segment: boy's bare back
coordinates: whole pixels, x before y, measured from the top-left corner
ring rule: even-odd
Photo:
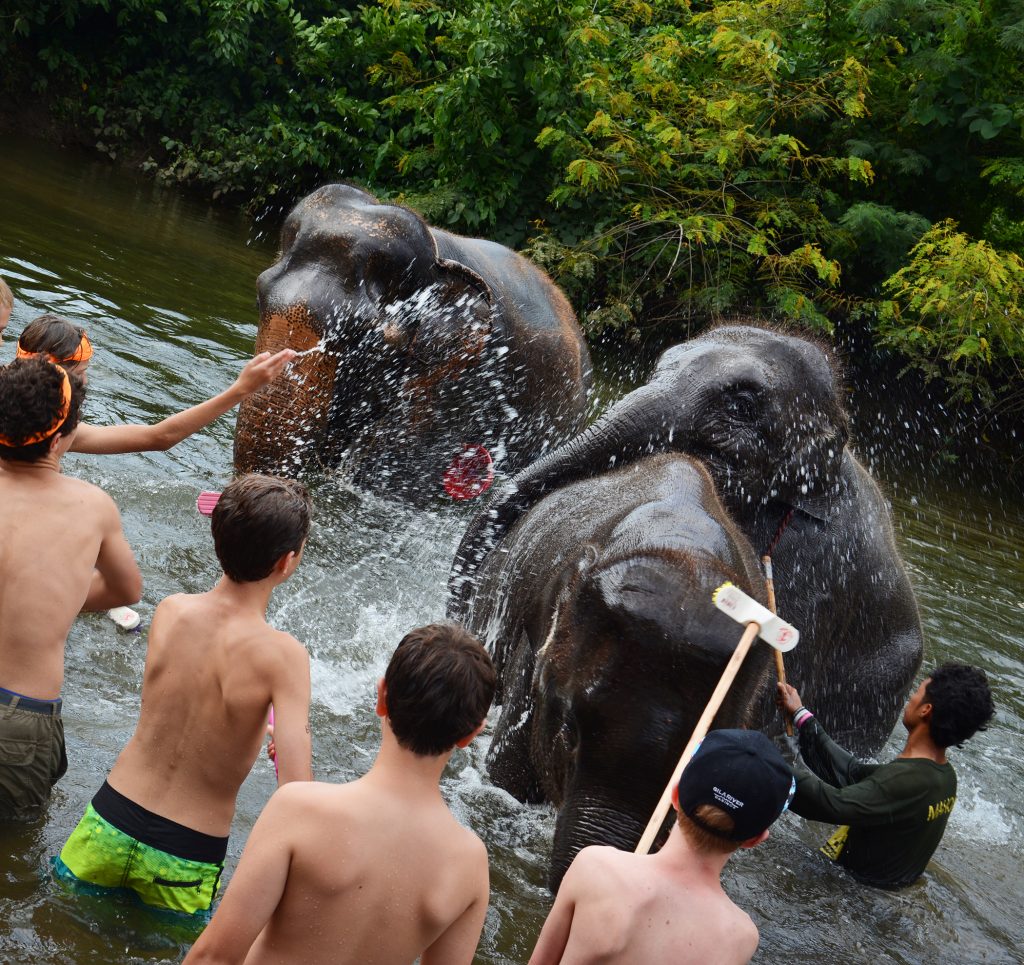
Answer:
[[[0,633],[0,686],[37,699],[57,699],[63,683],[65,642],[74,619],[83,608],[99,610],[136,601],[141,590],[141,577],[121,528],[119,512],[110,497],[94,485],[62,475],[54,465],[4,462],[0,464]],[[97,565],[112,579],[105,581],[95,573]],[[114,595],[106,583],[123,583]]]
[[[291,786],[278,793],[268,807],[260,834],[286,840],[290,857],[285,888],[275,911],[244,961],[264,965],[294,961],[295,949],[302,948],[306,965],[410,965],[422,951],[421,965],[450,965],[475,947],[488,903],[487,854],[481,841],[454,819],[438,793],[433,799],[414,799],[365,778],[345,786],[316,783]],[[259,841],[250,840],[251,858],[260,861]]]
[[[231,598],[221,588],[198,596],[178,595],[164,599],[155,612],[150,631],[139,722],[133,736],[110,773],[108,784],[142,807],[205,834],[224,837],[229,833],[237,792],[261,751],[270,703],[275,705],[281,780],[309,780],[310,740],[308,721],[309,665],[305,649],[291,635],[270,628],[262,617],[234,606]]]
[[[579,853],[562,883],[558,899],[563,911],[571,915],[571,926],[566,946],[560,958],[535,957],[537,961],[558,961],[563,965],[634,965],[641,962],[671,962],[675,965],[735,965],[748,962],[759,944],[757,929],[748,915],[730,901],[716,877],[701,880],[664,865],[651,856],[641,857],[606,846],[590,847]]]

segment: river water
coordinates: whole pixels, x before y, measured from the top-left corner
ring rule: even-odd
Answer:
[[[961,790],[942,845],[922,882],[895,895],[858,886],[815,854],[828,829],[785,815],[764,846],[738,854],[726,869],[725,888],[753,917],[762,932],[757,962],[1020,962],[1024,920],[1021,866],[1024,823],[1024,669],[1020,632],[1024,619],[1024,515],[1019,488],[1006,480],[978,482],[961,463],[943,467],[902,428],[900,409],[875,412],[868,393],[854,393],[867,456],[891,494],[900,546],[913,577],[927,632],[926,665],[955,658],[983,666],[995,690],[999,714],[992,728],[952,755]],[[94,345],[86,419],[93,424],[156,420],[226,387],[251,351],[255,332],[255,277],[274,257],[274,244],[244,219],[82,156],[7,138],[0,156],[0,273],[16,291],[11,336],[44,309],[59,312],[87,326]],[[311,655],[314,768],[318,779],[343,782],[365,771],[379,741],[372,687],[405,630],[443,616],[448,566],[467,518],[466,511],[443,506],[416,511],[330,479],[315,486],[316,521],[301,569],[272,601],[271,621],[305,642]],[[43,819],[32,825],[0,826],[0,963],[82,963],[179,961],[193,936],[134,907],[67,895],[49,877],[48,866],[134,728],[145,650],[145,634],[124,634],[101,614],[79,618],[68,639],[65,715],[70,766]],[[145,577],[143,619],[169,593],[206,590],[218,576],[207,521],[194,510],[198,492],[222,487],[231,473],[232,416],[164,454],[66,458],[66,471],[100,485],[116,499]],[[454,756],[443,789],[456,813],[482,836],[491,854],[492,903],[476,962],[525,963],[551,900],[543,885],[554,816],[550,808],[524,806],[488,783],[483,765],[487,736]],[[241,790],[229,851],[228,878],[258,813],[275,786],[272,767],[261,759]],[[897,731],[880,756],[893,755],[902,743]],[[891,431],[867,433],[884,422]]]

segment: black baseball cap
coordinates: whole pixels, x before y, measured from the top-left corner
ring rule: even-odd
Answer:
[[[706,736],[683,771],[678,788],[679,808],[690,820],[711,834],[734,841],[743,841],[759,835],[775,821],[788,806],[796,787],[794,774],[773,743],[762,732],[750,730],[723,729],[713,731]],[[713,805],[733,817],[734,831],[726,833],[708,826],[694,815],[702,804]]]

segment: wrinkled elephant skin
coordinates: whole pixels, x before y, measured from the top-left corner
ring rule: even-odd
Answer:
[[[235,470],[299,474],[311,466],[345,466],[361,486],[420,501],[441,493],[443,472],[463,446],[484,445],[500,471],[513,472],[572,435],[582,424],[590,382],[590,356],[570,305],[558,288],[527,260],[501,245],[433,229],[409,209],[381,203],[357,188],[335,183],[319,189],[294,207],[282,229],[280,258],[258,280],[259,327],[257,350],[314,349],[294,362],[287,375],[245,401],[239,411],[235,444]]]
[[[510,480],[473,519],[455,558],[449,612],[456,618],[465,613],[477,580],[476,572],[515,521],[549,493],[657,452],[676,451],[693,455],[707,467],[724,504],[758,554],[771,552],[779,613],[801,631],[801,644],[787,659],[787,675],[827,729],[842,744],[862,752],[875,752],[891,732],[922,657],[922,631],[914,594],[895,545],[888,505],[873,480],[847,446],[847,417],[841,401],[839,377],[828,349],[808,340],[747,324],[718,328],[663,353],[648,384],[625,396],[585,431]]]
[[[498,670],[501,713],[487,759],[491,779],[523,801],[550,800],[559,808],[550,873],[553,890],[578,850],[596,842],[633,849],[743,630],[712,605],[712,590],[729,579],[763,603],[766,590],[756,555],[720,503],[706,470],[687,457],[673,454],[650,457],[625,468],[555,490],[525,514],[505,535],[500,550],[484,560],[467,614],[468,625],[492,649]],[[715,726],[760,726],[771,679],[771,650],[763,644],[752,649],[715,722]]]

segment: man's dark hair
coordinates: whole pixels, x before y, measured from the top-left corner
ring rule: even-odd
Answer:
[[[34,357],[16,360],[0,369],[0,437],[15,445],[0,444],[0,458],[13,461],[34,462],[46,456],[49,451],[54,436],[67,436],[77,427],[85,392],[81,379],[72,372],[67,372],[71,391],[71,400],[67,415],[60,427],[44,439],[30,444],[17,445],[22,441],[47,430],[58,417],[63,405],[63,375],[57,367],[46,359]]]
[[[46,313],[35,318],[26,326],[18,340],[19,347],[26,352],[47,354],[59,359],[66,358],[75,352],[80,343],[85,330],[66,318],[50,313]]]
[[[385,673],[387,713],[391,728],[400,746],[419,755],[434,756],[450,751],[458,742],[472,733],[485,718],[495,692],[496,674],[489,655],[478,640],[457,623],[439,623],[412,630],[398,644]]]
[[[306,487],[298,481],[249,473],[234,480],[225,488],[212,513],[212,530],[216,554],[226,576],[238,583],[259,581],[269,576],[277,562],[287,553],[299,551],[309,532],[311,513],[311,501]]]
[[[933,741],[940,747],[960,746],[978,731],[983,731],[994,716],[995,710],[986,674],[978,668],[958,663],[946,663],[932,672],[925,688],[925,701],[933,706],[928,729]]]

